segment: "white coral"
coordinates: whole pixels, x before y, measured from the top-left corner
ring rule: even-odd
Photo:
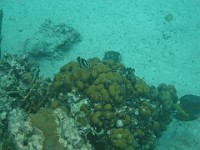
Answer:
[[[66,148],[70,150],[73,149],[88,150],[92,150],[92,146],[90,144],[86,143],[85,143],[80,134],[77,127],[76,122],[74,119],[69,117],[62,109],[58,108],[53,112],[55,113],[57,117],[56,122],[57,123],[59,127],[58,126],[57,132],[59,136],[59,142],[63,144]]]
[[[13,143],[15,143],[15,146],[17,150],[22,150],[20,149],[27,150],[42,150],[43,143],[44,139],[44,137],[41,131],[36,128],[32,126],[28,118],[26,113],[19,109],[15,109],[11,111],[8,118],[9,119],[9,123],[8,130],[9,134],[13,140]],[[25,146],[24,143],[26,140],[27,144]]]

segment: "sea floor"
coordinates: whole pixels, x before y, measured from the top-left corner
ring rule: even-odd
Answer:
[[[66,54],[65,58],[53,61],[43,60],[37,60],[41,68],[41,74],[51,77],[57,72],[62,65],[70,61],[75,60],[79,56],[85,58],[98,57],[103,58],[105,51],[119,51],[122,55],[122,63],[128,67],[132,67],[136,70],[135,74],[142,78],[150,85],[157,85],[161,83],[172,84],[177,88],[177,92],[179,96],[190,94],[199,95],[200,93],[200,8],[200,4],[199,0],[188,1],[186,0],[166,0],[162,1],[154,0],[150,0],[146,1],[142,0],[132,1],[134,0],[109,1],[89,0],[79,1],[69,0],[65,1],[61,0],[54,1],[40,0],[0,0],[0,6],[4,13],[2,34],[3,38],[2,43],[2,53],[20,54],[24,48],[24,42],[32,35],[37,32],[40,25],[47,19],[57,23],[65,23],[75,28],[81,34],[81,41],[73,46]],[[185,148],[190,150],[200,149],[200,145],[196,140],[200,138],[195,134],[200,132],[198,128],[199,120],[188,122],[174,121],[170,125],[168,129],[158,142],[158,150],[163,150],[165,149],[172,150]],[[190,128],[191,126],[191,130],[184,130]]]
[[[200,128],[199,130],[200,119],[194,121],[184,122],[174,119],[170,124],[167,129],[167,130],[158,141],[157,144],[157,150],[199,150],[200,148],[199,140],[200,138],[200,133],[199,135]]]

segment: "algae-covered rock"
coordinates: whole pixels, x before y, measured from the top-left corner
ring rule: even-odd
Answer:
[[[9,123],[3,142],[3,149],[6,150],[71,150],[75,149],[80,150],[92,150],[92,147],[87,141],[83,140],[82,134],[87,134],[84,131],[80,132],[78,127],[76,121],[68,116],[64,107],[60,107],[53,110],[42,108],[35,114],[28,114],[22,110],[18,109],[14,109],[9,115],[8,119]]]
[[[42,58],[49,59],[56,59],[63,58],[66,52],[70,49],[72,45],[79,41],[80,41],[80,34],[72,27],[68,25],[63,23],[59,24],[56,24],[49,19],[44,21],[41,25],[38,32],[35,33],[25,41],[24,50],[24,52],[28,54],[30,58],[39,59],[44,59]]]
[[[3,149],[6,150],[42,150],[45,137],[43,135],[42,131],[33,126],[32,125],[28,117],[28,114],[21,109],[15,109],[11,111],[8,116],[8,127],[6,131],[6,137],[4,137],[2,150]]]
[[[39,110],[36,114],[30,114],[31,122],[34,126],[41,130],[45,138],[43,145],[43,149],[41,150],[56,150],[54,149],[63,150],[77,149],[84,150],[92,150],[92,146],[88,143],[85,142],[82,138],[77,127],[77,124],[74,119],[71,118],[67,115],[65,107],[61,107],[54,110],[46,109],[43,108]]]
[[[121,54],[119,52],[115,51],[107,51],[106,53],[105,51],[104,58],[102,59],[107,60],[111,60],[115,62],[120,62],[122,58]]]
[[[64,146],[59,143],[59,136],[57,135],[57,131],[58,125],[56,123],[56,118],[52,111],[42,108],[35,114],[30,114],[31,122],[34,126],[41,130],[45,138],[43,146],[43,150],[54,150],[56,149],[63,150],[65,149]]]

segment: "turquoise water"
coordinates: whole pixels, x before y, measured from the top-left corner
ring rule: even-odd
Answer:
[[[162,82],[175,83],[179,90],[181,96],[187,93],[196,94],[200,93],[198,86],[199,84],[198,78],[199,72],[198,66],[199,62],[199,31],[199,1],[194,1],[190,2],[186,1],[165,1],[160,2],[153,0],[147,2],[139,1],[122,1],[118,2],[106,1],[88,1],[82,2],[66,1],[68,2],[60,1],[55,2],[42,0],[44,1],[15,1],[8,3],[4,1],[1,2],[5,15],[3,28],[4,40],[2,43],[2,54],[6,51],[12,53],[17,53],[24,48],[24,41],[38,31],[39,26],[43,23],[45,19],[49,19],[56,23],[65,23],[75,28],[81,35],[82,41],[67,53],[66,60],[75,60],[79,54],[84,58],[96,56],[103,58],[104,52],[109,50],[120,51],[123,55],[123,63],[128,66],[135,66],[138,74],[144,77],[149,83],[158,84]],[[57,70],[52,70],[46,69],[43,73],[57,72]],[[168,21],[164,18],[168,16],[172,15],[172,19]],[[44,67],[49,69],[48,61]],[[191,88],[185,88],[186,86]]]
[[[175,86],[177,90],[177,95],[180,97],[187,94],[200,95],[200,70],[199,66],[200,62],[200,2],[196,0],[189,1],[185,0],[172,0],[166,1],[151,0],[147,1],[141,0],[136,1],[130,0],[113,1],[113,0],[89,0],[81,1],[69,0],[65,1],[61,0],[54,1],[50,0],[28,0],[12,0],[8,1],[2,0],[0,6],[3,10],[2,34],[1,49],[2,56],[7,53],[12,54],[26,54],[26,46],[35,42],[38,37],[43,38],[39,34],[46,20],[50,20],[53,24],[49,24],[47,31],[52,26],[63,24],[73,28],[78,38],[73,37],[72,47],[64,47],[64,53],[50,52],[43,50],[43,55],[38,55],[46,45],[41,42],[39,46],[34,49],[40,51],[29,60],[36,62],[40,65],[40,74],[52,78],[64,64],[71,61],[75,61],[78,56],[82,58],[87,59],[94,57],[98,57],[102,59],[106,51],[116,51],[120,53],[122,58],[121,63],[128,67],[134,67],[136,75],[145,80],[147,84],[157,86],[161,83],[171,84]],[[193,146],[197,139],[190,140],[182,139],[175,143],[168,138],[170,134],[177,138],[173,140],[179,140],[181,135],[186,136],[190,133],[196,136],[197,129],[191,130],[187,132],[183,129],[190,127],[189,123],[174,121],[169,128],[168,135],[161,138],[158,149],[199,149],[200,145]],[[57,36],[56,41],[49,39],[51,47],[63,40]],[[181,125],[180,133],[174,134],[175,129],[180,125]],[[193,124],[198,125],[197,119]],[[170,142],[165,142],[165,138]]]

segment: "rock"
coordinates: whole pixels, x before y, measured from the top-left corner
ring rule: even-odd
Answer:
[[[31,57],[35,59],[43,59],[41,58],[50,59],[58,59],[62,58],[71,47],[74,44],[79,41],[80,41],[80,34],[72,27],[63,23],[59,24],[55,24],[50,20],[45,20],[43,24],[40,25],[39,31],[34,34],[29,38],[25,41],[24,50],[24,52],[28,54]]]
[[[122,57],[120,53],[115,51],[107,51],[106,53],[105,51],[104,58],[102,59],[107,60],[111,60],[115,62],[120,62]]]

